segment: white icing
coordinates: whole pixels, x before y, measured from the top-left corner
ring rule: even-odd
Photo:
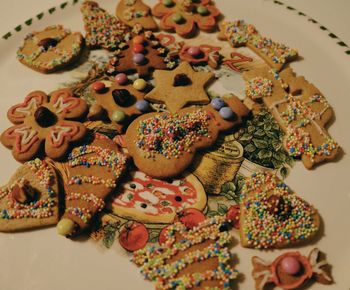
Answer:
[[[254,273],[253,275],[253,279],[254,277],[255,279],[260,277],[263,276],[263,277],[260,284],[257,286],[259,287],[258,290],[262,290],[268,281],[271,275],[271,272],[269,270],[265,270],[263,271]]]
[[[21,145],[25,145],[29,143],[36,134],[37,136],[37,131],[33,129],[29,126],[25,126],[18,128],[13,131],[17,134],[22,135],[21,141]]]
[[[325,260],[321,260],[323,261],[317,262],[317,260],[319,255],[319,251],[316,247],[315,250],[314,248],[310,254],[310,256],[309,261],[312,267],[314,273],[321,275],[327,280],[331,282],[332,280],[332,278],[320,267],[325,266],[329,263]]]
[[[64,97],[59,97],[53,105],[56,110],[57,115],[58,114],[62,113],[65,109],[70,107],[72,103],[69,101],[64,102]]]
[[[150,179],[151,178],[147,177],[145,173],[138,171],[136,171],[134,177],[139,179],[143,181],[149,181]]]
[[[37,100],[36,98],[32,98],[28,103],[27,106],[23,107],[19,107],[15,109],[15,113],[16,112],[22,113],[26,115],[30,115],[36,110],[38,106],[37,104]]]
[[[71,131],[72,129],[71,127],[67,127],[58,125],[54,127],[52,131],[51,129],[51,138],[54,144],[59,142],[62,138],[62,135]]]
[[[141,191],[143,192],[139,192],[139,196],[145,200],[150,202],[151,203],[155,205],[159,203],[159,198],[153,194],[147,191]]]
[[[114,203],[117,204],[124,206],[126,206],[126,203],[120,199],[118,199],[118,198],[114,200]]]
[[[193,194],[189,194],[187,193],[188,191],[191,192],[190,188],[186,186],[183,186],[179,187],[180,192],[184,195],[190,196],[191,195]]]
[[[155,190],[160,192],[166,195],[174,195],[175,193],[171,190],[167,188],[163,188],[157,187]]]
[[[158,209],[155,207],[149,204],[148,203],[146,208],[141,207],[142,202],[138,201],[136,201],[135,204],[135,208],[145,213],[154,214],[154,215],[158,214]]]

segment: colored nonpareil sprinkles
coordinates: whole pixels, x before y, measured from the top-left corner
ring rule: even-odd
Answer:
[[[84,223],[88,223],[88,222],[91,218],[92,217],[91,212],[89,209],[76,207],[67,207],[65,212],[73,215],[81,219]]]
[[[202,137],[210,138],[209,129],[208,130],[210,117],[207,113],[201,110],[196,111],[191,113],[187,113],[181,116],[177,114],[171,115],[158,115],[141,121],[138,127],[138,137],[136,141],[137,146],[148,154],[150,158],[154,156],[154,154],[162,154],[168,159],[175,157],[176,159],[184,152],[191,152],[191,146]]]
[[[116,183],[114,179],[102,179],[102,178],[91,175],[87,176],[83,175],[75,175],[71,177],[68,182],[69,185],[77,184],[90,183],[95,185],[102,184],[109,188],[113,188],[116,187]]]
[[[237,20],[235,21],[227,21],[223,23],[224,31],[223,31],[228,40],[232,46],[236,47],[248,44],[252,46],[260,51],[270,59],[274,63],[279,64],[283,64],[298,54],[297,50],[289,48],[289,47],[281,43],[275,42],[268,38],[261,36],[258,32],[253,25],[245,23],[243,20]]]
[[[125,155],[119,152],[113,151],[115,150],[104,149],[98,146],[86,145],[79,146],[81,147],[74,148],[68,157],[70,167],[83,166],[87,167],[96,166],[107,167],[111,169],[115,177],[119,177],[122,172],[127,159]],[[98,184],[93,182],[103,183],[104,182],[97,177],[79,177],[75,176],[78,178],[73,178],[76,182],[79,178],[83,182],[88,182],[87,179],[91,180],[91,183]],[[111,182],[104,184],[112,184]]]
[[[16,184],[23,182],[23,178],[20,179],[15,183],[10,186],[0,189],[0,199],[4,198],[8,195],[8,209],[4,209],[0,211],[0,219],[11,219],[34,218],[47,218],[53,215],[53,208],[57,205],[53,198],[56,195],[52,188],[54,176],[52,170],[44,160],[36,159],[25,163],[25,166],[28,166],[39,180],[40,184],[46,189],[48,197],[35,201],[31,202],[27,204],[23,204],[18,202],[14,199],[9,196]]]
[[[248,244],[255,248],[270,248],[283,243],[291,243],[297,241],[306,239],[318,231],[314,218],[317,213],[314,208],[291,191],[286,184],[281,181],[275,176],[269,173],[257,173],[246,179],[242,188],[241,203],[244,208],[244,220],[243,230],[248,240]]]
[[[135,264],[141,266],[141,272],[146,279],[156,282],[156,289],[190,289],[194,287],[198,287],[202,282],[210,280],[219,280],[221,285],[220,289],[230,289],[230,280],[236,278],[237,272],[229,262],[231,258],[230,252],[226,246],[230,241],[232,237],[227,231],[220,231],[221,226],[225,221],[224,217],[218,216],[207,220],[190,230],[186,229],[184,225],[178,222],[168,227],[166,233],[167,239],[164,245],[159,247],[152,246],[135,252],[132,259]],[[201,272],[189,273],[184,275],[178,274],[181,270],[194,263],[199,263],[210,258],[217,258],[219,266],[217,268],[208,270]],[[190,248],[209,240],[213,241],[207,246],[191,252]],[[167,261],[183,251],[187,251],[187,255],[172,262]],[[179,241],[175,241],[175,233],[180,234],[183,238]]]
[[[256,77],[247,82],[246,85],[246,89],[245,87],[246,95],[249,97],[254,100],[262,98],[271,96],[272,92],[272,89],[273,85],[271,80],[261,77]]]
[[[97,210],[98,211],[102,211],[103,207],[104,209],[105,204],[104,200],[91,193],[83,193],[73,192],[75,193],[70,193],[66,194],[66,200],[81,200],[92,204]]]

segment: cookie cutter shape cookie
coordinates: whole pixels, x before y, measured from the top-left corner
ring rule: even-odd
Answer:
[[[297,77],[291,68],[287,68],[279,73],[266,67],[262,67],[243,73],[243,76],[246,81],[246,91],[247,95],[256,98],[260,97],[281,127],[285,133],[284,142],[284,146],[289,155],[296,157],[301,157],[303,163],[306,168],[310,169],[317,164],[326,161],[333,160],[339,151],[339,146],[329,135],[324,126],[329,122],[333,115],[333,111],[329,104],[321,92],[312,84],[306,81],[304,77]]]
[[[226,40],[234,47],[247,46],[265,60],[266,63],[274,69],[281,70],[284,65],[298,57],[298,53],[296,49],[289,48],[289,47],[281,43],[276,42],[269,38],[260,35],[256,28],[252,24],[248,24],[243,20],[237,20],[233,21],[224,21],[220,24],[220,28],[219,39]]]
[[[183,37],[190,37],[194,36],[198,28],[203,31],[213,31],[217,26],[217,19],[220,14],[219,10],[211,3],[211,0],[201,0],[197,1],[189,0],[159,0],[159,2],[153,7],[152,12],[154,16],[160,18],[160,29],[168,31],[174,31],[179,35]]]
[[[148,6],[140,0],[120,0],[117,6],[116,11],[116,16],[123,22],[129,26],[132,27],[137,24],[140,24],[144,29],[149,30],[158,30],[158,26],[151,14],[151,10],[149,6]]]
[[[20,62],[30,68],[42,73],[51,73],[64,67],[78,59],[81,53],[84,42],[82,35],[78,32],[72,33],[69,29],[65,29],[62,25],[53,25],[55,26],[50,26],[41,31],[31,33],[26,36],[23,43],[17,52],[17,57]]]
[[[209,102],[209,98],[204,88],[214,77],[214,74],[210,72],[197,72],[193,70],[190,64],[186,62],[182,62],[177,68],[171,71],[160,70],[156,70],[153,75],[156,82],[155,88],[146,95],[144,99],[159,103],[164,103],[169,111],[173,113],[178,112],[179,110],[187,105],[194,104],[206,104]]]
[[[123,72],[128,73],[137,73],[139,77],[151,75],[155,69],[170,69],[174,67],[175,63],[171,61],[171,57],[169,57],[167,49],[162,46],[157,38],[149,31],[135,35],[132,39],[128,41],[126,46],[121,50],[117,52],[114,57],[112,57],[107,67],[107,73],[112,75]]]
[[[252,275],[255,282],[255,290],[263,290],[268,284],[285,289],[298,289],[311,280],[313,280],[319,283],[328,285],[333,283],[333,279],[331,275],[331,270],[330,266],[325,258],[323,253],[318,248],[313,248],[307,258],[299,252],[287,252],[277,257],[272,263],[255,256],[252,259],[253,268]]]
[[[176,176],[184,171],[192,162],[197,150],[209,147],[214,144],[220,131],[225,131],[239,125],[244,117],[250,112],[236,96],[226,98],[222,101],[223,107],[219,109],[210,104],[204,107],[193,107],[182,109],[177,114],[163,113],[148,113],[137,118],[128,128],[126,135],[126,142],[129,153],[133,158],[136,166],[148,175],[153,177],[162,179]]]
[[[155,223],[159,224],[172,223],[176,216],[177,212],[185,208],[194,208],[203,211],[206,205],[207,197],[204,189],[201,183],[193,174],[185,173],[178,178],[170,181],[161,180],[153,178],[138,170],[134,170],[129,173],[130,177],[120,187],[117,192],[117,196],[113,200],[111,206],[114,213],[119,216],[124,218],[133,220],[144,223]]]
[[[87,47],[92,48],[103,48],[112,51],[124,46],[126,40],[130,36],[130,31],[129,27],[115,17],[110,14],[102,8],[94,1],[85,1],[81,7],[82,17],[83,15],[84,27],[86,32],[85,39]]]
[[[116,144],[111,140],[104,136],[99,134],[95,134],[92,141],[85,145],[74,148],[69,155],[67,162],[58,162],[54,163],[56,167],[63,177],[65,192],[65,211],[60,221],[57,225],[57,229],[59,234],[67,236],[75,235],[88,228],[93,217],[104,208],[105,203],[105,199],[116,187],[121,176],[125,170],[127,159],[126,155],[120,152]]]
[[[254,174],[245,180],[242,188],[240,204],[240,233],[241,243],[243,247],[263,249],[288,247],[297,244],[304,243],[313,238],[318,232],[320,225],[320,217],[317,211],[314,207],[290,190],[288,186],[271,173],[259,173]]]
[[[141,272],[147,280],[155,282],[157,289],[222,289],[227,290],[231,289],[231,283],[237,276],[238,272],[234,269],[228,245],[232,239],[232,237],[229,232],[225,230],[227,228],[224,217],[217,216],[213,218],[205,220],[197,226],[190,230],[181,223],[177,222],[167,228],[164,235],[168,238],[162,246],[151,246],[134,252],[132,260],[136,265],[140,266]]]
[[[56,224],[58,220],[58,181],[57,176],[53,168],[49,166],[45,160],[36,159],[25,163],[19,167],[10,180],[7,185],[0,188],[0,231],[7,232],[11,232],[29,229],[33,229]]]
[[[84,100],[74,97],[70,89],[61,89],[51,93],[50,96],[41,91],[35,91],[31,93],[25,98],[24,102],[13,106],[7,112],[8,119],[16,125],[4,131],[0,138],[3,145],[11,149],[15,159],[22,162],[29,160],[40,154],[41,146],[45,144],[44,153],[49,157],[55,159],[63,157],[66,153],[71,142],[79,141],[84,137],[87,130],[83,124],[77,121],[71,121],[84,116],[87,111],[87,106]]]
[[[95,83],[91,84],[91,92],[96,102],[90,109],[90,112],[96,105],[107,112],[109,118],[114,124],[115,129],[120,133],[123,133],[132,120],[137,116],[149,111],[149,106],[148,102],[144,100],[145,92],[144,90],[136,89],[134,85],[129,83],[125,75],[126,83],[121,85],[116,81],[102,80],[97,82],[106,85],[102,91],[96,91],[93,87]],[[140,83],[144,79],[139,79]]]

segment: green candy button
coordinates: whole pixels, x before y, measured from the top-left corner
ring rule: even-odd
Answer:
[[[208,11],[207,7],[203,6],[199,6],[198,8],[197,6],[197,13],[199,13],[199,14],[204,16],[209,14],[209,9]]]
[[[172,20],[176,23],[179,24],[183,22],[185,20],[181,13],[176,13],[172,16]]]
[[[173,6],[174,4],[175,3],[171,0],[163,0],[163,2],[162,2],[164,6],[169,7]]]
[[[120,123],[124,121],[125,117],[126,117],[124,112],[123,111],[117,110],[118,111],[114,111],[112,115],[112,121],[117,122],[115,123]]]

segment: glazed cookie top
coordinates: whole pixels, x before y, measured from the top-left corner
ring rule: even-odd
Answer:
[[[53,25],[55,26],[50,26],[41,31],[31,33],[26,36],[23,43],[17,52],[17,58],[26,65],[40,72],[51,72],[57,68],[59,68],[68,63],[80,54],[83,43],[83,36],[78,32],[73,33],[69,30],[60,25]]]

